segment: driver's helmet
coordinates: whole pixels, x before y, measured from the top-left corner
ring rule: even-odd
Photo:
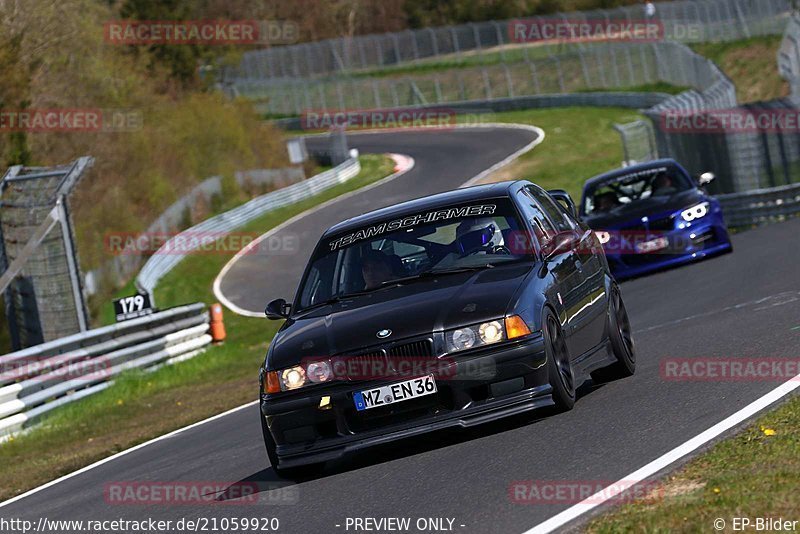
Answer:
[[[462,241],[463,237],[468,236],[469,246],[472,250],[483,249],[489,251],[495,247],[504,245],[503,235],[496,221],[492,218],[470,218],[463,221],[457,226],[456,233],[457,241]]]

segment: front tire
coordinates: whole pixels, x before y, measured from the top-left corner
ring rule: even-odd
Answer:
[[[613,354],[616,360],[614,364],[598,371],[596,376],[593,372],[592,376],[602,381],[614,380],[631,376],[635,373],[636,363],[635,345],[633,339],[629,318],[618,287],[615,284],[612,288],[609,306],[608,326],[609,338]]]
[[[545,313],[543,319],[543,331],[547,361],[549,382],[552,389],[552,397],[558,411],[567,411],[573,408],[576,398],[576,391],[575,378],[566,341],[558,321],[553,313],[548,309]]]

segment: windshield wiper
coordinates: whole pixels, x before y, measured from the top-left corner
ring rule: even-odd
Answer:
[[[423,271],[414,275],[404,277],[387,281],[382,283],[381,286],[385,287],[390,286],[401,285],[406,282],[429,278],[445,274],[450,274],[467,272],[496,267],[491,263],[487,263],[476,266],[445,269],[435,269]]]
[[[360,296],[374,292],[377,290],[382,289],[387,286],[378,286],[371,289],[367,289],[333,296],[326,300],[306,307],[298,312],[305,312],[320,307],[337,303],[351,298]]]
[[[382,282],[379,286],[369,289],[362,290],[334,296],[326,300],[306,307],[297,311],[302,313],[324,306],[334,304],[353,297],[357,297],[390,287],[401,285],[408,282],[442,275],[467,272],[493,268],[496,266],[492,262],[475,266],[463,267],[444,269],[436,269],[423,271],[417,274]]]

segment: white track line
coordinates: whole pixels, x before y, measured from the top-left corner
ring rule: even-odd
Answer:
[[[91,470],[135,451],[176,435],[187,430],[226,416],[248,407],[255,405],[260,401],[253,401],[209,418],[176,430],[115,454],[54,480],[0,503],[0,508],[4,507],[57,484]],[[347,193],[304,212],[286,221],[258,238],[251,246],[266,238],[284,226],[326,205],[380,185],[409,171],[414,165],[414,159],[407,156],[392,154],[399,167],[397,172],[363,188]],[[214,281],[214,292],[218,299],[235,313],[239,313],[236,306],[226,300],[219,290],[219,281],[232,263],[242,252],[241,250],[236,256],[229,261]],[[506,127],[531,130],[537,132],[542,140],[545,132],[539,128],[527,125],[517,124],[504,124],[500,123],[492,126],[497,127]],[[503,160],[502,165],[507,163],[538,144],[537,140]],[[500,165],[496,164],[477,176],[484,176]],[[359,133],[387,133],[386,129]],[[251,316],[252,312],[240,309],[243,315]],[[264,313],[255,313],[255,317],[262,317]],[[469,184],[474,178],[464,184]]]
[[[239,315],[257,318],[264,317],[264,312],[243,309],[232,302],[224,295],[221,289],[221,281],[227,273],[240,258],[263,240],[268,238],[305,216],[334,203],[375,187],[379,186],[404,174],[413,168],[414,160],[408,156],[396,154],[389,154],[401,166],[399,171],[363,188],[342,195],[301,213],[287,220],[260,236],[239,252],[225,265],[215,279],[212,287],[214,295],[226,308]],[[537,136],[532,142],[463,183],[460,187],[466,187],[476,184],[493,172],[511,162],[532,149],[544,140],[545,132],[541,128],[529,125],[513,123],[487,123],[479,125],[454,125],[459,129],[505,128],[526,130],[535,132]],[[383,129],[368,130],[351,132],[353,135],[372,134],[384,134],[406,130],[402,129],[387,130]],[[402,158],[410,160],[410,166],[403,168]],[[313,134],[308,137],[326,135],[328,134]],[[429,127],[433,130],[443,128],[437,127]]]
[[[185,431],[226,416],[241,410],[257,404],[260,401],[256,400],[203,420],[173,431],[133,447],[120,452],[89,465],[24,493],[0,503],[0,508],[4,507],[59,483],[69,479],[126,455],[160,441],[167,439]]]
[[[618,495],[641,481],[658,473],[672,464],[725,432],[735,427],[754,415],[787,395],[800,386],[800,373],[763,396],[754,401],[730,416],[651,462],[609,486],[609,489],[604,489],[528,530],[523,534],[544,534],[552,532]]]

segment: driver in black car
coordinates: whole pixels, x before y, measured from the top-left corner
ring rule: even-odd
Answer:
[[[491,218],[476,218],[465,220],[459,224],[456,230],[456,241],[461,243],[464,255],[477,252],[487,254],[494,253],[504,246],[504,240],[502,232],[499,228],[495,220]]]
[[[391,263],[390,257],[378,250],[368,250],[362,258],[362,275],[365,282],[365,289],[370,290],[378,287],[383,283],[392,279],[394,275]]]

